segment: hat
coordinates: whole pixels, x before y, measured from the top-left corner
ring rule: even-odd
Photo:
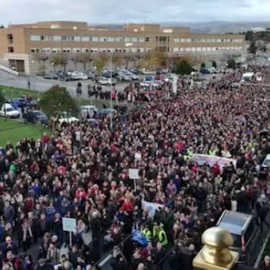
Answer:
[[[38,263],[41,263],[39,264],[44,263],[45,263],[46,260],[44,258],[40,258],[38,261]]]
[[[190,250],[188,251],[194,251],[195,250],[195,246],[192,244],[190,244],[188,249]]]
[[[264,260],[266,260],[270,261],[270,257],[269,256],[265,256]]]
[[[59,241],[58,240],[58,236],[57,235],[53,235],[52,237],[52,241],[55,242]]]

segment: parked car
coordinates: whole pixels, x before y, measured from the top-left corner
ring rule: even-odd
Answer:
[[[32,123],[40,123],[44,125],[48,124],[48,119],[46,115],[42,112],[38,110],[29,110],[25,113],[24,113],[23,117],[25,120],[26,121]]]
[[[42,111],[38,110],[33,110],[33,114],[35,122],[36,122],[46,125],[48,123],[48,119],[47,117]]]
[[[248,265],[251,261],[252,254],[256,246],[256,243],[260,235],[260,231],[257,224],[254,216],[238,212],[231,211],[225,210],[218,221],[216,226],[228,230],[232,234],[234,242],[230,249],[236,251],[240,253],[240,257],[238,263],[243,263]]]
[[[118,77],[119,81],[124,81],[129,82],[133,79],[132,78],[129,74],[127,74],[124,72],[120,71],[119,73],[118,71]]]
[[[90,78],[90,80],[94,81],[96,76],[95,72],[94,72],[90,70],[86,72],[86,73],[88,77],[89,80]]]
[[[118,112],[114,109],[110,108],[105,108],[107,109],[103,109],[98,112],[99,117],[100,116],[105,116],[103,115],[107,116],[108,115],[117,113]]]
[[[87,116],[88,114],[90,118],[94,117],[94,116],[98,111],[97,107],[95,106],[87,105],[83,105],[85,106],[80,106],[80,109],[82,117],[86,118]]]
[[[0,116],[11,118],[19,118],[20,116],[20,112],[12,107],[9,103],[4,103],[6,104],[3,104],[0,110]]]
[[[70,74],[70,78],[73,80],[86,80],[88,79],[88,75],[84,74],[86,73],[75,71],[74,71]]]
[[[201,68],[200,71],[200,73],[206,75],[207,74],[211,74],[210,70],[206,68]]]
[[[63,112],[59,114],[58,114],[55,120],[59,122],[61,124],[66,123],[70,123],[79,121],[79,119],[71,115],[71,114],[67,112]]]
[[[45,79],[51,79],[58,80],[60,77],[57,73],[53,72],[51,72],[46,74],[42,77]]]
[[[10,99],[8,103],[10,103],[10,104],[15,106],[13,106],[14,108],[19,107],[25,107],[28,102],[26,98],[20,97],[18,98],[14,98]]]
[[[99,84],[104,85],[112,85],[116,83],[117,82],[113,79],[109,78],[100,78],[98,81]]]

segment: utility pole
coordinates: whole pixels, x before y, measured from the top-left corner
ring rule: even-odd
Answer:
[[[82,96],[81,98],[82,94],[82,88],[81,91],[79,101],[79,112],[80,128],[80,151],[82,147],[82,115],[81,106]]]
[[[112,110],[112,95],[113,85],[112,81],[113,79],[112,75],[113,59],[112,57],[113,57],[112,53],[110,54],[111,56],[110,58],[111,62],[111,69],[110,78],[111,82],[110,83],[111,87],[110,96],[110,107]],[[110,116],[110,129],[112,132],[113,126],[113,114],[111,111]]]

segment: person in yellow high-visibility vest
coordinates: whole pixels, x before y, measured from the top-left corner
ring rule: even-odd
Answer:
[[[208,155],[215,156],[216,156],[217,152],[217,151],[218,150],[214,149],[211,148],[208,153],[210,154]]]
[[[160,226],[158,233],[158,240],[160,244],[164,247],[168,244],[168,241],[166,233],[163,228],[163,226]]]
[[[142,233],[144,234],[148,241],[149,243],[152,239],[152,234],[150,230],[149,229],[148,225],[145,225],[145,228],[143,232]]]
[[[158,236],[158,226],[156,222],[155,222],[153,226],[152,233],[153,238],[155,239],[156,238],[157,240]]]

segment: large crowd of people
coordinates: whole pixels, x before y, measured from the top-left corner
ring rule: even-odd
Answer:
[[[0,216],[1,268],[5,270],[45,270],[54,268],[68,270],[102,268],[98,263],[106,251],[112,250],[112,259],[109,266],[114,270],[147,270],[162,269],[164,264],[172,270],[192,270],[192,260],[201,247],[201,235],[208,228],[214,226],[224,209],[252,213],[253,209],[263,225],[264,220],[261,214],[264,202],[270,195],[270,186],[266,180],[259,179],[261,163],[270,151],[268,136],[260,137],[260,131],[270,130],[270,106],[269,89],[260,85],[244,86],[237,90],[232,90],[229,85],[239,79],[240,73],[234,73],[223,77],[219,80],[210,82],[206,90],[187,90],[182,86],[178,95],[167,99],[150,101],[144,109],[135,108],[123,117],[119,113],[114,116],[113,129],[110,129],[109,116],[104,116],[96,126],[86,122],[58,126],[53,135],[44,134],[39,140],[25,138],[15,144],[8,143],[0,148]],[[229,163],[221,167],[220,163],[200,165],[193,159],[195,153],[234,159],[237,164]],[[70,233],[63,231],[62,217],[76,219],[76,229]],[[129,176],[129,168],[138,169],[140,178],[135,182]],[[158,205],[153,212],[145,206],[144,202]]]

